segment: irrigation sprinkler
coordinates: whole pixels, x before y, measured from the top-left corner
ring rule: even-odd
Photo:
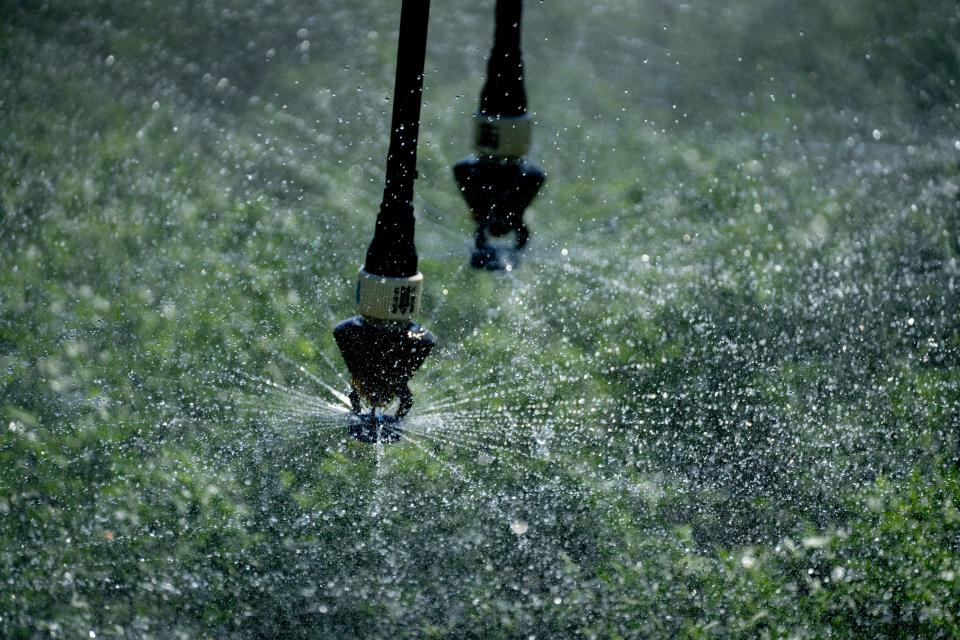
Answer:
[[[423,286],[414,239],[415,220],[413,202],[417,147],[429,10],[429,0],[402,0],[390,143],[388,151],[384,192],[373,236],[356,288],[357,315],[338,324],[333,333],[351,376],[350,403],[357,420],[349,427],[352,434],[364,442],[395,441],[401,437],[400,422],[414,404],[408,383],[435,345],[434,335],[411,319],[419,312]],[[397,404],[393,416],[385,412],[395,400]]]
[[[522,0],[498,0],[496,6],[496,21],[494,43],[488,63],[487,80],[481,92],[479,111],[474,115],[475,154],[457,163],[452,170],[477,225],[474,250],[471,257],[471,265],[477,269],[502,270],[516,263],[521,249],[527,244],[530,232],[523,218],[524,212],[537,194],[545,179],[544,170],[524,157],[529,151],[532,124],[524,86],[522,54],[520,48]],[[491,242],[491,238],[502,238],[513,233],[515,238],[514,247],[501,247]]]

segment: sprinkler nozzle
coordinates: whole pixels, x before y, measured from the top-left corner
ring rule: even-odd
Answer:
[[[379,442],[386,443],[398,442],[402,437],[403,432],[400,425],[401,419],[395,416],[377,413],[372,413],[366,416],[357,418],[349,427],[349,433],[358,440],[365,443],[374,444]]]
[[[400,432],[397,422],[408,413],[414,402],[407,383],[423,363],[436,342],[432,333],[409,318],[418,311],[423,278],[420,273],[408,278],[378,276],[361,269],[357,291],[358,315],[339,323],[334,330],[334,336],[351,376],[351,391],[349,396],[352,410],[360,419],[360,423],[351,427],[351,433],[364,442],[372,434],[380,434],[373,439],[391,441],[387,433]],[[398,403],[395,415],[391,416],[382,413],[396,399]]]

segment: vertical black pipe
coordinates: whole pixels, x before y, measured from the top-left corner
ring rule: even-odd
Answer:
[[[416,157],[422,94],[430,0],[402,0],[390,141],[387,159],[385,187],[373,239],[367,252],[365,268],[368,273],[389,277],[411,277],[418,271],[418,258],[414,244],[414,211],[413,207],[414,181],[416,177]]]
[[[526,114],[527,98],[524,85],[521,45],[521,32],[522,0],[497,0],[495,12],[495,28],[494,43],[488,63],[487,79],[480,96],[480,113],[489,116],[514,117]]]

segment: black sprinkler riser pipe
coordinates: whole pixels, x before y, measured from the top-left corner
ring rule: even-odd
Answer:
[[[524,115],[527,109],[527,98],[523,80],[524,73],[521,48],[521,34],[522,0],[497,0],[495,12],[495,28],[494,43],[488,63],[487,78],[480,95],[480,113],[489,116],[514,117]]]
[[[411,277],[417,273],[418,258],[414,244],[414,227],[415,221],[413,205],[414,183],[416,176],[417,151],[430,1],[426,0],[403,0],[401,12],[391,126],[391,135],[387,159],[385,185],[373,239],[368,250],[364,268],[368,273],[389,277]]]

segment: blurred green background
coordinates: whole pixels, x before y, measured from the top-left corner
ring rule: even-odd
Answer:
[[[442,344],[415,378],[410,438],[385,449],[353,442],[331,413],[324,383],[346,390],[330,328],[353,312],[353,288],[381,195],[400,2],[330,0],[1,1],[0,30],[0,637],[65,637],[954,637],[959,633],[960,221],[960,7],[951,1],[526,2],[524,31],[527,88],[536,121],[532,158],[547,168],[548,184],[528,215],[534,235],[527,260],[511,274],[474,273],[466,267],[472,228],[449,168],[470,152],[470,130],[492,34],[492,1],[433,3],[417,185],[418,245],[427,286],[422,320]]]

